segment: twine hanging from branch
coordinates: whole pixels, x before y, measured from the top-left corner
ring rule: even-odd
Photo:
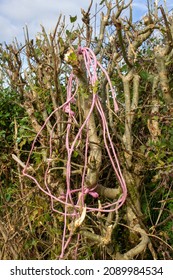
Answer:
[[[97,70],[99,67],[106,77],[110,88],[110,93],[112,96],[114,107],[114,111],[118,112],[118,106],[116,100],[115,92],[108,74],[101,64],[97,60],[96,56],[90,48],[78,47],[77,55],[83,56],[88,81],[92,89],[92,99],[90,108],[86,117],[74,138],[73,142],[71,144],[70,141],[71,129],[72,123],[77,123],[75,117],[75,113],[71,108],[71,104],[75,102],[75,96],[77,95],[79,82],[77,78],[72,71],[68,80],[66,102],[52,112],[46,120],[34,139],[26,164],[23,170],[23,174],[34,182],[40,190],[50,197],[52,210],[64,216],[64,229],[62,241],[62,246],[61,259],[63,256],[65,250],[71,239],[71,237],[75,229],[71,230],[70,226],[71,233],[67,241],[65,241],[67,228],[67,217],[70,216],[73,221],[74,226],[79,227],[84,220],[87,212],[111,212],[119,209],[125,202],[127,195],[127,190],[125,181],[122,174],[120,166],[110,134],[106,118],[97,91],[97,85],[98,81]],[[57,123],[55,123],[51,131],[49,141],[49,157],[47,160],[47,166],[44,177],[44,186],[43,188],[34,176],[28,173],[31,156],[37,140],[41,133],[52,116],[59,110],[63,110],[68,116],[65,145],[67,154],[66,175],[66,192],[58,197],[51,193],[47,180],[53,151],[52,144],[52,140]],[[93,207],[89,205],[85,205],[85,199],[86,195],[90,195],[96,199],[99,195],[97,192],[97,185],[92,188],[90,188],[86,185],[85,178],[87,170],[88,159],[87,157],[89,145],[89,122],[94,109],[98,111],[101,121],[103,133],[103,139],[105,148],[107,152],[114,171],[122,190],[122,194],[118,200],[112,203],[108,203],[99,207]],[[84,128],[87,130],[85,142],[85,155],[84,166],[82,176],[81,187],[77,189],[71,189],[71,161],[72,155],[78,142],[81,138],[82,132]],[[64,213],[54,208],[54,202],[57,202],[64,206]],[[72,91],[75,85],[75,91],[72,96]],[[76,203],[76,196],[78,196],[78,199]]]

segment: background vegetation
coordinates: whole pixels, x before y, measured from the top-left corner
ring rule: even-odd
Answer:
[[[0,259],[56,259],[60,258],[69,259],[172,259],[173,255],[173,122],[173,16],[162,7],[155,6],[153,10],[148,4],[148,13],[141,21],[134,23],[131,2],[127,4],[122,1],[102,1],[103,11],[100,15],[100,29],[96,31],[90,21],[90,6],[87,11],[82,11],[83,26],[77,26],[75,17],[71,17],[72,28],[67,28],[61,15],[52,34],[47,34],[44,28],[34,39],[30,39],[27,28],[25,32],[25,44],[21,45],[16,41],[8,45],[4,44],[0,45],[0,64],[1,70],[0,93],[0,227]],[[128,195],[125,203],[117,211],[109,212],[88,211],[78,227],[72,230],[72,216],[66,218],[55,211],[64,211],[64,206],[56,201],[51,208],[52,199],[39,189],[35,182],[25,175],[23,169],[36,179],[45,191],[45,174],[51,193],[57,198],[66,192],[66,174],[68,155],[65,144],[69,121],[67,112],[58,110],[49,118],[50,114],[67,100],[67,82],[72,69],[79,82],[79,88],[75,101],[70,104],[75,116],[77,123],[72,119],[69,140],[71,144],[87,115],[91,104],[92,88],[88,81],[85,65],[79,53],[78,46],[88,47],[93,51],[101,65],[107,70],[117,96],[119,111],[115,112],[107,80],[101,71],[97,70],[98,82],[94,90],[98,95],[105,113],[112,141],[120,162],[122,172],[126,182]],[[86,206],[99,207],[113,203],[122,193],[103,140],[103,130],[100,116],[95,108],[92,113],[89,128],[93,125],[95,149],[93,154],[93,141],[90,134],[87,167],[86,173],[89,178],[84,182],[90,190],[94,189],[99,194],[98,198],[87,194],[85,200]],[[87,129],[84,129],[80,140],[71,157],[71,187],[74,191],[80,187],[82,174],[84,166]],[[62,254],[62,239],[70,240]],[[27,161],[34,138],[35,140],[30,160],[26,168]],[[67,228],[64,234],[64,220]],[[45,173],[50,162],[49,172]],[[52,148],[51,163],[49,156]]]

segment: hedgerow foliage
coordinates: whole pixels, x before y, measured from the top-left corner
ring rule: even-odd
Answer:
[[[31,41],[27,27],[25,33],[25,44],[21,45],[16,41],[11,44],[2,44],[0,48],[1,83],[0,90],[0,157],[1,165],[0,174],[1,178],[0,209],[0,233],[1,259],[156,259],[172,259],[173,253],[173,213],[172,187],[173,169],[173,58],[173,17],[161,7],[157,7],[153,10],[149,9],[147,14],[140,22],[133,22],[131,5],[122,1],[102,1],[103,11],[100,16],[100,30],[93,30],[90,13],[91,4],[87,11],[82,11],[83,26],[77,26],[75,17],[70,18],[73,27],[69,30],[65,26],[65,20],[60,16],[54,31],[48,35],[44,29]],[[123,16],[126,10],[129,17]]]

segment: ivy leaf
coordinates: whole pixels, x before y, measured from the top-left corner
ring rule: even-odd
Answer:
[[[70,22],[73,23],[77,20],[77,14],[76,16],[72,17],[74,16],[70,16]]]

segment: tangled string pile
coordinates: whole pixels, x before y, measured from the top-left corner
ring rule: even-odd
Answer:
[[[87,212],[95,211],[98,212],[108,212],[117,210],[124,204],[127,194],[126,184],[121,171],[120,166],[109,131],[105,115],[98,94],[93,90],[92,95],[92,102],[90,110],[86,119],[78,130],[72,143],[70,140],[70,135],[72,123],[77,123],[75,117],[75,113],[71,108],[71,104],[75,102],[75,97],[78,91],[78,80],[72,71],[68,80],[66,102],[51,113],[37,134],[34,140],[24,169],[22,174],[32,180],[38,187],[42,191],[51,199],[51,206],[52,210],[64,216],[64,232],[62,240],[62,249],[60,258],[63,258],[64,252],[70,241],[73,231],[71,231],[67,240],[66,241],[67,221],[67,217],[69,217],[79,226],[83,221]],[[103,204],[102,207],[94,207],[85,204],[85,199],[87,194],[97,198],[98,194],[95,187],[91,189],[85,186],[85,181],[88,159],[88,153],[89,145],[88,132],[87,132],[85,142],[85,157],[80,189],[71,189],[71,161],[72,155],[81,137],[82,132],[84,128],[88,131],[88,122],[92,113],[95,108],[96,108],[101,118],[104,144],[111,163],[122,190],[122,194],[119,199],[111,204]],[[62,110],[68,114],[65,145],[67,154],[66,175],[66,192],[58,197],[53,194],[50,189],[47,180],[53,153],[52,140],[57,122],[54,124],[50,134],[49,145],[49,157],[47,160],[47,167],[44,176],[44,186],[41,186],[34,176],[29,174],[28,170],[30,163],[31,156],[37,140],[49,120],[56,112]],[[112,96],[114,107],[114,111],[117,112],[118,108],[115,92],[112,85],[109,77],[106,71],[98,61],[95,55],[91,49],[84,47],[78,47],[78,55],[82,55],[84,61],[89,83],[94,90],[94,88],[98,80],[97,73],[97,68],[99,67],[106,77],[109,85]],[[63,207],[64,211],[62,212],[54,208],[54,202],[60,203]],[[72,96],[72,88],[75,83],[75,91]],[[74,198],[78,197],[77,202]]]

